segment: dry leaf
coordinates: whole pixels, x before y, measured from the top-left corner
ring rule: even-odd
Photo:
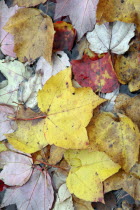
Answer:
[[[138,126],[140,130],[140,117],[139,119],[140,111],[140,96],[138,95],[132,98],[125,94],[119,94],[116,99],[115,104],[115,111],[118,112],[122,113],[129,117],[132,121],[138,125]]]
[[[13,35],[14,35],[14,40],[15,44],[14,51],[21,62],[25,62],[28,61],[30,62],[39,57],[42,56],[50,63],[51,63],[52,44],[53,44],[54,32],[53,25],[52,21],[50,17],[42,13],[40,10],[32,8],[22,8],[12,17],[9,20],[4,27],[4,31],[5,30]]]
[[[85,201],[81,199],[80,199],[73,195],[73,199],[75,210],[93,210],[93,208],[91,204],[91,202]]]
[[[100,0],[98,5],[97,8],[97,12],[96,17],[97,15],[97,21],[101,23],[105,22],[122,21],[128,23],[136,23],[138,27],[138,29],[140,29],[139,20],[140,20],[139,11],[139,0],[131,0],[133,1],[127,0],[119,0],[121,1],[115,0]]]
[[[97,53],[104,53],[110,51],[113,53],[119,54],[123,54],[125,52],[129,49],[129,43],[130,39],[136,34],[134,34],[135,26],[133,23],[126,23],[118,21],[117,21],[113,23],[107,23],[100,25],[95,24],[95,28],[92,32],[88,32],[87,35],[87,39],[89,42],[90,43],[89,48],[93,51]]]
[[[75,194],[77,197],[86,201],[97,202],[97,201],[102,202],[104,203],[103,190],[102,182],[109,177],[115,173],[120,169],[120,166],[112,161],[104,152],[98,152],[100,151],[94,152],[90,152],[87,150],[67,150],[64,156],[67,162],[71,165],[71,169],[67,178],[66,183],[68,188],[70,192]]]
[[[79,149],[86,148],[88,144],[88,138],[87,133],[85,128],[89,122],[92,116],[92,112],[94,108],[95,108],[100,104],[104,102],[104,99],[99,98],[96,94],[92,92],[91,88],[79,88],[75,89],[72,85],[71,78],[71,70],[72,69],[68,68],[60,72],[56,75],[52,77],[47,81],[42,90],[39,91],[38,96],[38,104],[41,111],[45,112],[47,116],[45,120],[45,128],[44,132],[48,143],[50,144],[54,144],[57,146],[68,149],[69,148],[75,149]]]
[[[117,190],[123,188],[123,190],[124,190],[128,193],[136,200],[140,200],[140,180],[136,178],[132,175],[131,174],[127,174],[123,171],[122,170],[120,171],[114,175],[110,177],[106,180],[105,179],[104,186],[104,191],[105,193],[113,190]]]
[[[58,147],[57,147],[54,145],[52,145],[50,149],[50,155],[48,159],[48,163],[54,165],[56,165],[59,161],[60,163],[60,161],[62,158],[65,151],[65,149]]]
[[[34,1],[30,0],[13,0],[13,5],[17,5],[16,4],[19,6],[26,7],[32,7],[42,3],[42,4],[46,2],[48,0],[32,0]]]
[[[138,160],[139,151],[140,135],[138,127],[130,120],[127,116],[119,114],[116,116],[109,112],[104,112],[93,118],[90,124],[87,129],[90,141],[90,148],[91,148],[95,151],[103,151],[110,156],[113,161],[121,165],[122,168],[127,172],[129,171]]]

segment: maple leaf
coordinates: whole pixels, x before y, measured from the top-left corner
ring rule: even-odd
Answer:
[[[106,22],[121,21],[128,23],[136,23],[137,25],[138,30],[140,30],[140,26],[139,23],[140,19],[139,12],[139,0],[131,0],[133,1],[127,0],[123,1],[113,0],[100,0],[98,5],[97,8],[97,15],[96,13],[97,21],[100,23]]]
[[[95,92],[99,91],[104,93],[111,92],[117,88],[118,88],[119,84],[114,70],[113,67],[110,55],[108,54],[104,55],[102,58],[95,60],[90,59],[85,53],[81,60],[73,60],[71,61],[73,74],[74,74],[74,79],[82,86],[87,87],[91,87]]]
[[[3,134],[7,133],[11,133],[15,131],[14,130],[16,129],[16,123],[8,118],[8,116],[15,116],[15,111],[13,107],[12,106],[4,105],[5,104],[1,105],[0,103],[0,132],[1,130],[0,137],[0,141],[5,139],[5,136]]]
[[[112,53],[121,54],[122,54],[125,52],[129,49],[129,45],[128,44],[130,40],[135,34],[134,35],[135,25],[132,23],[126,23],[118,21],[113,23],[107,23],[100,25],[95,24],[95,28],[92,32],[88,32],[87,34],[87,38],[90,44],[89,48],[93,51],[97,53],[104,53],[109,51],[110,49]]]
[[[58,21],[54,23],[54,29],[56,33],[55,33],[54,37],[53,50],[55,51],[68,50],[70,51],[73,47],[76,36],[76,31],[70,23],[67,23],[63,21]]]
[[[46,83],[43,88],[43,89],[38,92],[38,105],[42,112],[45,112],[47,116],[45,120],[45,128],[44,133],[49,144],[54,144],[57,146],[68,149],[69,148],[75,149],[79,149],[86,148],[88,143],[88,138],[87,133],[85,128],[89,122],[92,116],[92,110],[104,101],[104,99],[99,98],[96,94],[92,92],[91,88],[79,88],[75,89],[72,85],[71,78],[71,70],[72,69],[68,68],[51,77]]]
[[[55,53],[52,56],[52,65],[51,65],[42,57],[41,56],[39,60],[38,60],[36,68],[36,72],[41,72],[42,76],[42,84],[44,85],[49,78],[53,75],[55,75],[62,70],[66,69],[65,68],[70,66],[69,58],[68,58],[67,54],[62,51],[59,51]]]
[[[98,152],[100,151],[95,152],[86,150],[70,150],[66,151],[64,156],[66,160],[71,166],[72,167],[67,178],[66,183],[68,188],[70,192],[75,194],[78,198],[88,201],[100,202],[104,202],[103,193],[103,189],[102,182],[109,177],[115,173],[120,169],[120,166],[112,161],[104,152]],[[89,177],[86,180],[85,177]]]
[[[8,81],[8,85],[1,89],[0,94],[0,103],[2,103],[11,105],[15,105],[16,104],[12,102],[18,102],[17,97],[17,93],[19,86],[20,83],[26,78],[25,75],[25,66],[20,62],[16,60],[8,63],[4,60],[0,60],[0,70],[4,76],[5,76]]]
[[[51,58],[52,48],[54,33],[53,25],[52,21],[50,17],[42,13],[40,10],[32,8],[23,8],[19,10],[18,11],[15,15],[11,17],[4,27],[4,31],[5,30],[13,35],[14,35],[14,39],[15,45],[14,50],[17,55],[18,58],[21,62],[30,61],[30,62],[39,57],[42,56],[51,63]]]
[[[3,27],[11,16],[13,16],[19,8],[17,5],[13,7],[8,8],[7,5],[6,5],[4,0],[3,0],[1,1],[0,2],[0,20],[1,18],[0,25],[0,43],[1,51],[2,51],[4,55],[8,55],[12,57],[16,57],[16,55],[13,51],[14,47],[14,40],[12,35],[6,32],[3,28]]]
[[[91,148],[95,151],[104,151],[110,156],[112,160],[120,165],[127,172],[129,172],[132,166],[138,161],[139,149],[139,144],[140,134],[137,125],[136,125],[126,116],[118,113],[118,117],[115,117],[112,113],[108,112],[103,112],[93,118],[90,124],[87,129],[89,137],[90,143],[90,148]]]
[[[30,108],[26,109],[25,109],[22,107],[17,114],[16,118],[14,119],[17,119],[17,130],[13,133],[9,134],[5,134],[6,138],[7,138],[9,143],[14,146],[14,148],[24,152],[27,153],[33,153],[45,147],[48,143],[44,135],[45,130],[44,129],[45,122],[43,118],[44,118],[44,114],[42,113],[37,113],[33,112]]]
[[[119,171],[119,172],[110,177],[104,181],[104,192],[106,193],[113,190],[117,190],[122,188],[128,193],[136,200],[140,200],[140,180],[133,176],[133,175],[126,173],[122,170]]]
[[[4,182],[6,184],[10,186],[21,186],[26,183],[29,179],[32,173],[32,166],[33,162],[31,158],[24,155],[20,154],[10,151],[3,151],[5,152],[1,152],[0,155],[1,165],[5,166],[4,167],[2,171],[0,173],[0,180],[1,178]]]
[[[98,0],[86,0],[82,1],[76,0],[57,0],[55,11],[55,16],[54,18],[56,19],[63,16],[69,16],[75,29],[77,30],[78,36],[78,40],[80,40],[83,35],[88,31],[94,30],[93,29],[96,22],[96,9],[98,2]]]
[[[54,198],[53,193],[53,189],[51,183],[51,179],[48,173],[45,172],[47,171],[41,171],[41,168],[38,166],[36,166],[33,170],[32,176],[31,177],[27,183],[20,187],[13,188],[7,189],[4,195],[4,197],[0,206],[0,207],[4,207],[8,205],[15,204],[17,205],[17,209],[23,210],[27,209],[26,210],[34,209],[35,210],[39,209],[44,210],[48,210],[51,208]]]
[[[13,0],[13,3],[11,4],[16,5],[23,7],[32,7],[42,3],[42,4],[46,2],[48,0],[33,0],[35,1],[29,0]]]

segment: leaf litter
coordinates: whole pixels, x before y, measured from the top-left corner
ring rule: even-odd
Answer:
[[[135,199],[140,201],[139,188],[140,169],[139,148],[140,141],[139,122],[139,95],[132,98],[123,94],[119,94],[121,84],[128,84],[130,92],[139,91],[139,67],[140,59],[139,52],[140,48],[139,41],[139,1],[128,0],[119,2],[115,0],[103,1],[94,0],[81,2],[72,0],[68,1],[56,0],[55,5],[55,10],[50,7],[46,8],[48,4],[42,0],[31,1],[13,0],[8,8],[5,2],[1,0],[0,17],[2,21],[0,28],[0,41],[3,60],[0,60],[0,114],[1,118],[0,125],[0,135],[1,139],[0,146],[0,178],[2,185],[2,194],[5,189],[0,208],[16,203],[17,209],[73,209],[81,210],[92,209],[93,204],[102,202],[102,206],[108,207],[107,201],[104,197],[105,193],[115,190],[123,189]],[[121,206],[123,209],[126,204],[122,200]],[[121,204],[115,203],[116,209]],[[44,11],[51,15],[46,15]]]

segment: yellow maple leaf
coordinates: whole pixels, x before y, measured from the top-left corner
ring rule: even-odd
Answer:
[[[87,147],[88,143],[88,138],[86,128],[92,116],[93,109],[97,107],[100,104],[106,100],[100,98],[93,92],[91,88],[73,88],[71,80],[71,70],[72,69],[68,68],[58,73],[56,76],[53,76],[47,81],[42,90],[38,91],[38,105],[42,112],[45,112],[47,116],[45,120],[45,134],[48,144],[54,144],[57,146],[68,149],[83,149]]]
[[[140,135],[138,127],[131,120],[131,119],[124,115],[120,114],[119,113],[117,118],[111,113],[103,112],[96,117],[92,119],[92,121],[88,127],[87,129],[89,137],[90,143],[90,148],[91,148],[95,151],[104,151],[110,156],[113,161],[121,165],[122,168],[127,172],[131,169],[138,159],[139,151]]]
[[[70,150],[66,151],[64,156],[67,162],[71,165],[71,169],[67,178],[66,183],[68,188],[70,192],[75,194],[78,198],[88,201],[100,202],[104,202],[103,193],[103,187],[102,182],[112,175],[116,173],[120,168],[120,166],[112,161],[107,155],[103,152],[96,151],[96,152],[85,150]]]
[[[99,23],[108,22],[120,21],[128,23],[133,23],[137,24],[138,30],[140,30],[140,25],[139,23],[140,19],[139,8],[140,6],[138,0],[134,1],[136,0],[129,1],[131,0],[119,0],[121,1],[115,0],[100,0],[97,7],[97,14],[96,12],[97,19]]]
[[[13,35],[14,35],[14,41],[15,45],[14,47],[14,51],[21,62],[31,61],[41,56],[43,56],[47,61],[51,63],[51,59],[52,49],[54,34],[54,30],[52,21],[50,17],[44,14],[40,10],[33,8],[21,8],[23,9],[19,9],[15,15],[11,17],[4,27],[4,31],[5,30]]]

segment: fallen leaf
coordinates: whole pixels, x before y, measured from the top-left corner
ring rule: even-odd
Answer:
[[[87,0],[83,1],[75,0],[57,0],[55,12],[55,16],[54,18],[56,19],[63,16],[69,16],[73,26],[77,31],[78,35],[78,40],[80,40],[84,34],[88,31],[94,30],[93,29],[96,22],[96,10],[98,2],[98,0]]]
[[[66,53],[62,51],[61,51],[54,53],[52,56],[52,65],[51,65],[42,57],[38,60],[36,68],[36,72],[41,72],[42,76],[42,84],[44,85],[49,78],[53,75],[55,75],[62,70],[66,69],[65,68],[70,66],[69,58],[68,57]]]
[[[93,208],[91,204],[91,202],[85,201],[81,199],[80,199],[73,195],[73,199],[74,205],[75,210],[93,210]]]
[[[21,62],[17,61],[17,60],[6,63],[5,60],[0,60],[0,70],[6,78],[8,81],[8,85],[1,89],[0,92],[0,103],[2,103],[12,105],[16,105],[16,104],[12,102],[14,102],[18,103],[17,97],[17,93],[19,86],[19,84],[27,77],[23,77],[25,76],[25,67]]]
[[[132,0],[132,2],[128,0],[119,0],[121,1],[115,0],[100,0],[98,5],[97,8],[97,15],[96,13],[97,21],[100,23],[106,22],[121,21],[128,23],[135,23],[137,24],[137,28],[140,29],[139,20],[140,20],[139,13],[139,0]]]
[[[140,53],[138,48],[138,44],[140,40],[140,38],[138,38],[138,40],[132,45],[127,53],[123,55],[118,55],[115,60],[114,67],[115,71],[117,75],[117,77],[120,83],[124,84],[128,84],[129,89],[131,92],[136,91],[140,89],[140,69],[139,71],[140,67],[139,59]]]
[[[102,151],[106,152],[106,154],[110,156],[112,160],[120,165],[128,173],[133,166],[138,160],[139,151],[140,135],[137,125],[134,124],[131,120],[131,119],[124,115],[120,114],[116,116],[109,112],[104,112],[93,118],[90,124],[87,129],[89,137],[90,142],[90,146],[89,147],[96,151]]]
[[[44,133],[49,144],[53,144],[60,147],[67,149],[69,148],[74,149],[83,149],[87,147],[88,143],[88,139],[87,132],[85,128],[88,124],[92,116],[92,112],[94,108],[95,108],[100,104],[104,102],[104,99],[99,98],[96,94],[92,92],[91,88],[79,88],[75,89],[72,85],[71,78],[71,69],[67,68],[56,75],[52,77],[47,81],[42,90],[38,91],[38,105],[41,111],[47,114],[45,121],[45,128]]]
[[[16,55],[13,50],[14,48],[14,40],[12,35],[6,32],[3,28],[3,27],[9,19],[10,17],[14,15],[19,8],[17,5],[13,7],[8,8],[7,5],[6,5],[4,0],[1,0],[0,3],[0,20],[1,18],[0,25],[0,44],[1,50],[4,55],[7,55],[12,57],[16,57]]]
[[[0,152],[7,151],[8,150],[4,143],[1,141],[0,144]],[[1,164],[0,166],[1,168]]]
[[[105,193],[113,190],[117,190],[123,188],[123,190],[124,190],[128,193],[136,200],[140,200],[140,180],[134,177],[133,175],[125,173],[125,172],[121,170],[122,171],[120,171],[114,175],[110,177],[104,181],[104,191]]]
[[[2,208],[8,205],[15,204],[17,205],[17,209],[23,210],[27,209],[26,210],[34,209],[35,210],[40,208],[42,210],[47,210],[51,209],[54,198],[52,185],[51,184],[51,180],[49,174],[44,171],[39,171],[42,169],[38,166],[36,166],[35,169],[34,169],[31,177],[27,183],[20,187],[13,188],[9,189],[6,189],[6,191],[0,207]]]
[[[67,23],[63,21],[58,21],[54,23],[54,27],[55,33],[54,38],[53,49],[54,51],[69,50],[69,51],[73,48],[74,42],[76,38],[76,31],[70,23]]]
[[[135,35],[134,30],[135,32],[135,25],[132,23],[126,23],[118,21],[117,21],[113,23],[107,23],[100,25],[95,24],[95,28],[92,32],[88,32],[86,36],[87,36],[87,39],[89,42],[90,43],[89,48],[93,51],[97,53],[104,53],[110,51],[113,53],[118,54],[122,54],[126,52],[129,48],[129,42],[134,35]]]
[[[14,148],[24,152],[27,153],[33,153],[45,147],[48,143],[44,135],[45,130],[44,129],[45,122],[43,118],[41,117],[45,114],[41,113],[36,113],[32,111],[32,110],[28,108],[26,111],[26,109],[21,111],[21,113],[16,116],[17,120],[17,130],[13,133],[9,134],[5,134],[6,138],[7,138],[9,143],[14,146]]]
[[[51,18],[43,13],[39,10],[34,8],[23,8],[19,10],[18,11],[15,15],[11,17],[4,27],[4,31],[5,30],[13,35],[14,35],[14,40],[15,44],[14,51],[17,55],[18,59],[22,62],[30,61],[28,62],[30,62],[41,56],[43,56],[50,64],[51,62],[51,56],[52,48],[54,33],[53,24]]]
[[[10,186],[21,186],[25,184],[30,178],[32,173],[32,167],[33,161],[32,163],[32,158],[27,156],[10,151],[3,151],[5,152],[1,152],[0,155],[1,165],[3,165],[4,166],[2,171],[0,173],[0,179],[4,181],[4,183]]]
[[[65,182],[66,184],[66,177],[68,176],[58,169],[56,168],[52,168],[50,169],[49,170],[49,174],[52,174],[51,178],[52,176],[52,181],[54,189],[58,191],[58,190],[62,184],[63,185]]]
[[[45,162],[43,161],[47,162],[48,159],[50,154],[50,145],[47,145],[47,146],[40,150],[32,154],[32,158],[35,165],[36,164],[42,163],[39,161],[41,161]]]
[[[15,111],[13,107],[11,106],[5,105],[0,104],[0,132],[1,130],[0,135],[0,141],[4,140],[5,138],[4,134],[6,133],[10,133],[14,132],[14,131],[16,128],[16,122],[15,122],[9,119],[11,118],[9,118],[10,116],[14,117],[15,115]]]
[[[52,145],[50,149],[50,155],[48,159],[48,163],[54,165],[55,165],[59,162],[60,162],[64,154],[65,150],[65,149],[58,147],[57,147],[54,145]]]
[[[20,86],[19,84],[18,96],[18,100],[19,102],[24,104],[26,107],[33,108],[37,105],[37,93],[39,89],[42,89],[42,85],[41,83],[42,77],[41,73],[37,73],[31,77],[27,80],[27,79],[21,82]]]
[[[119,170],[120,166],[112,161],[104,152],[98,152],[100,151],[94,152],[90,152],[87,150],[69,150],[65,152],[65,156],[64,156],[67,162],[71,165],[71,169],[67,178],[66,183],[70,193],[74,193],[77,197],[86,201],[97,202],[97,201],[102,202],[104,203],[102,182],[115,173]]]
[[[132,98],[125,94],[119,94],[116,99],[115,102],[115,111],[118,112],[119,112],[125,115],[131,119],[134,123],[136,123],[140,130],[140,120],[139,116],[140,112],[140,97],[139,95]]]
[[[119,84],[113,67],[110,55],[107,52],[107,54],[102,57],[102,58],[94,60],[91,60],[90,57],[85,54],[81,60],[73,60],[71,61],[73,74],[74,74],[74,79],[82,86],[86,87],[90,87],[94,90],[92,91],[106,93],[114,91],[115,89],[119,87]]]
[[[23,7],[32,7],[42,3],[44,3],[48,0],[33,0],[35,1],[29,0],[13,0],[13,5],[17,5]]]
[[[66,184],[65,183],[61,185],[58,191],[58,192],[55,204],[53,210],[63,210],[61,209],[70,210],[74,210],[73,201],[72,202],[72,197],[68,189],[67,188]]]

